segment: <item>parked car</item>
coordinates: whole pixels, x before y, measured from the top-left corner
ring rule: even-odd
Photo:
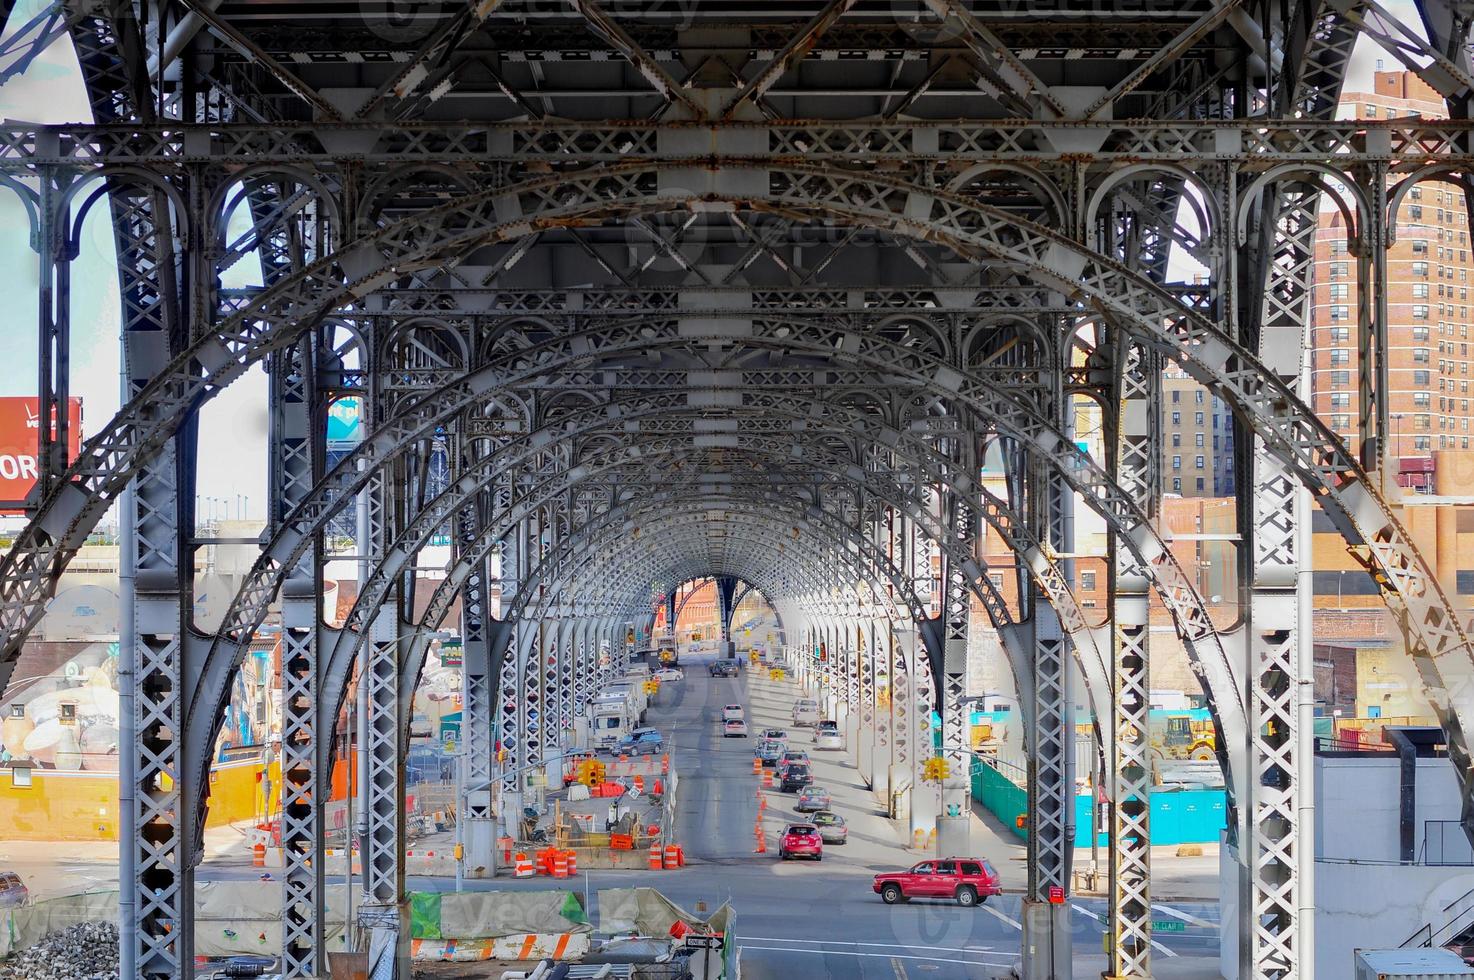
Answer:
[[[735,718],[733,719],[727,719],[724,723],[724,737],[741,737],[746,738],[748,734],[746,723],[742,718]]]
[[[821,810],[811,814],[811,820],[818,829],[824,843],[843,844],[847,843],[847,824],[842,816],[829,810]]]
[[[755,751],[755,755],[764,767],[775,767],[783,752],[783,745],[778,742],[766,740],[759,742]]]
[[[810,824],[792,824],[785,830],[779,848],[780,858],[785,861],[793,857],[811,857],[817,860],[822,860],[823,842],[817,827]]]
[[[812,812],[826,809],[832,805],[831,795],[827,789],[813,785],[809,785],[800,792],[795,808],[799,812]]]
[[[709,665],[708,669],[711,676],[719,676],[734,677],[738,676],[740,668],[739,662],[735,659],[728,658],[714,661]]]
[[[806,766],[811,763],[806,751],[794,749],[785,749],[780,761],[780,766],[792,763],[798,763]]]
[[[664,667],[654,672],[653,677],[658,680],[663,682],[672,681],[679,681],[684,679],[684,673],[680,668],[672,667]]]
[[[729,704],[724,706],[722,713],[722,718],[724,721],[736,719],[737,720],[743,720],[745,713],[742,705],[738,704]]]
[[[821,730],[815,734],[814,746],[815,750],[843,750],[843,740],[839,732],[831,730]]]
[[[1002,891],[998,874],[986,860],[973,858],[949,858],[936,861],[924,861],[904,871],[880,873],[874,876],[873,890],[888,904],[919,898],[952,898],[965,907],[973,906]]]
[[[795,702],[792,713],[794,726],[812,726],[817,724],[820,720],[818,705],[814,699],[808,698],[802,698]]]
[[[9,872],[0,872],[0,908],[13,908],[29,904],[29,890],[17,873]]]
[[[617,744],[615,752],[619,754],[637,755],[650,754],[658,754],[664,751],[663,736],[656,728],[638,728],[622,738]]]
[[[762,739],[786,743],[788,739],[788,734],[786,730],[777,728],[767,728],[762,733]]]
[[[790,763],[781,770],[781,782],[780,789],[784,792],[797,792],[812,783],[812,776],[808,764]]]

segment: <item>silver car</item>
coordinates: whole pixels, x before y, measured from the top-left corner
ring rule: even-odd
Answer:
[[[828,790],[821,787],[810,785],[801,791],[794,809],[800,812],[809,812],[829,809],[832,802],[831,796]]]
[[[847,844],[847,824],[842,816],[829,810],[819,810],[812,815],[812,822],[818,829],[824,844]]]

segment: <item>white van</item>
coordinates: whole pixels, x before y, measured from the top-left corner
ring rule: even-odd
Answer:
[[[820,719],[820,714],[817,702],[810,698],[801,698],[795,702],[792,714],[794,726],[816,726]]]

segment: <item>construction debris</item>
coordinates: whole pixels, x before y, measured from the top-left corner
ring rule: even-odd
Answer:
[[[112,922],[90,922],[76,925],[50,933],[38,943],[18,952],[9,959],[0,963],[0,980],[118,980],[119,949],[117,928]]]

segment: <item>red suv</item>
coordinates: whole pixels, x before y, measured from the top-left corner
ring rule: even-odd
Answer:
[[[818,828],[811,824],[795,824],[787,827],[781,840],[779,852],[782,860],[802,856],[811,857],[817,861],[822,861],[823,842]]]
[[[960,905],[967,907],[975,906],[991,895],[1001,894],[1000,880],[996,871],[986,860],[967,858],[951,858],[935,861],[924,861],[905,871],[880,873],[874,876],[873,890],[880,895],[885,903],[891,904],[916,898],[955,898]]]

